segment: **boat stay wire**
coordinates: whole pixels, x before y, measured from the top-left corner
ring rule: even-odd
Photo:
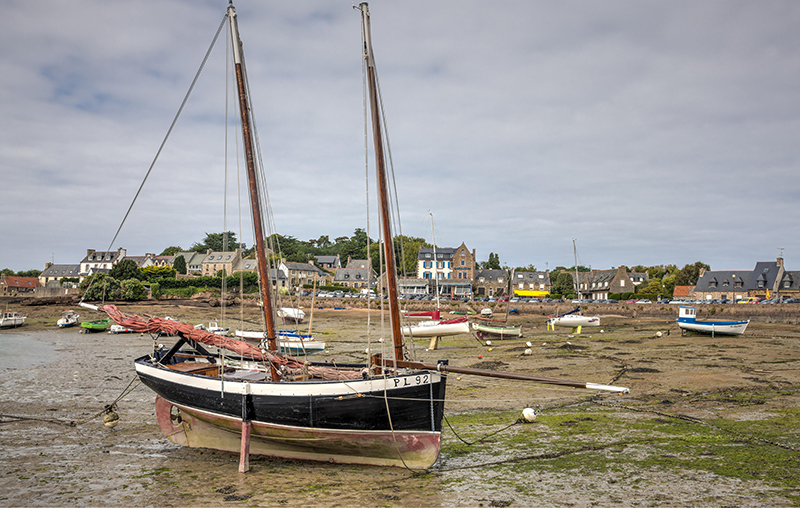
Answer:
[[[184,97],[179,108],[170,125],[138,189],[121,222],[107,249],[110,252],[132,210],[134,205],[140,194],[155,165],[181,114],[184,108],[187,103],[216,43],[228,17],[226,12],[198,69],[191,84]],[[94,281],[94,276],[89,286],[90,288]],[[88,294],[88,287],[84,294]]]

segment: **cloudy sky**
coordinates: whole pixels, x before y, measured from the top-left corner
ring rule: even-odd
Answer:
[[[437,245],[455,247],[465,242],[482,262],[493,251],[509,266],[535,265],[539,269],[573,265],[573,238],[577,241],[579,263],[601,269],[624,265],[686,264],[701,260],[716,269],[748,269],[783,253],[788,269],[800,269],[800,140],[800,2],[517,1],[374,1],[370,4],[374,43],[398,187],[403,234],[431,239],[430,215],[435,217]],[[0,46],[0,268],[43,269],[46,262],[77,264],[88,249],[126,248],[129,254],[159,253],[171,244],[186,247],[223,228],[239,231],[235,169],[227,176],[227,216],[224,220],[225,39],[221,37],[199,82],[117,240],[110,244],[223,18],[227,1],[40,1],[0,3],[3,20]],[[237,7],[275,222],[279,233],[302,239],[349,236],[366,222],[360,19],[350,0],[239,2]],[[252,233],[239,235],[250,245]]]

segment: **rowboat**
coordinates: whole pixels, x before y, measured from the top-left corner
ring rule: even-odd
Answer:
[[[478,337],[482,338],[486,336],[499,337],[500,339],[516,337],[522,337],[522,326],[496,326],[488,324],[473,322],[471,327]]]
[[[105,331],[109,327],[110,321],[109,317],[97,320],[80,322],[84,333],[91,333]]]

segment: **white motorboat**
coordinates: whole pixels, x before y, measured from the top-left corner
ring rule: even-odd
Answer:
[[[71,327],[77,325],[79,321],[80,316],[71,310],[67,310],[62,313],[62,317],[57,320],[57,326],[61,328]]]
[[[22,326],[27,318],[27,316],[23,316],[16,312],[5,312],[0,319],[0,328],[12,328]]]
[[[728,321],[714,321],[698,320],[696,317],[697,307],[681,306],[679,310],[678,324],[681,329],[710,334],[713,336],[717,334],[726,335],[734,335],[738,336],[744,333],[750,320]]]

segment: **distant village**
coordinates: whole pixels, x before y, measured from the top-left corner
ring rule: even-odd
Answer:
[[[417,256],[415,277],[399,278],[399,292],[411,298],[438,295],[445,298],[464,299],[507,297],[523,300],[540,300],[555,295],[576,298],[587,301],[604,301],[641,295],[642,289],[653,287],[650,274],[628,270],[625,266],[601,270],[575,271],[562,268],[554,271],[481,269],[474,252],[463,243],[457,248],[440,248],[420,247]],[[106,273],[123,260],[133,261],[140,268],[185,266],[185,273],[177,273],[176,278],[210,277],[257,272],[255,259],[243,256],[241,250],[230,251],[176,252],[172,255],[129,255],[123,247],[113,251],[100,251],[88,249],[85,257],[77,264],[47,264],[37,277],[26,277],[4,273],[0,278],[0,294],[7,296],[53,296],[79,293],[78,284],[95,273]],[[724,302],[759,299],[783,300],[800,297],[800,271],[786,271],[782,257],[773,261],[758,261],[752,270],[717,270],[697,269],[694,284],[681,285],[671,284],[656,284],[659,294],[645,295],[658,300],[670,300]],[[379,291],[384,285],[368,259],[340,259],[339,255],[322,255],[304,263],[282,260],[271,272],[272,284],[285,292],[298,294],[312,287],[336,286],[347,292],[364,292]],[[664,273],[660,277],[666,282],[670,274]]]

